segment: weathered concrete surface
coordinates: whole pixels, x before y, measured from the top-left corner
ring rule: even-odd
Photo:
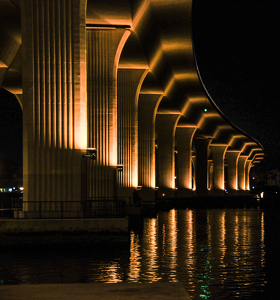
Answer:
[[[0,234],[6,234],[29,233],[46,233],[50,232],[54,233],[69,232],[110,232],[115,233],[128,232],[128,225],[129,221],[128,218],[105,218],[103,219],[14,219],[10,220],[0,219]]]
[[[66,300],[76,300],[80,299],[87,300],[112,300],[110,299],[119,300],[143,300],[147,299],[149,300],[153,299],[162,300],[166,299],[171,300],[191,300],[181,283],[119,283],[115,284],[95,283],[89,283],[83,284],[77,283],[79,284],[57,284],[23,285],[16,285],[0,286],[0,296],[1,300],[13,300],[17,299],[24,300]]]

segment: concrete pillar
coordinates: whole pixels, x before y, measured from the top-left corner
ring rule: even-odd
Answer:
[[[196,195],[199,196],[207,196],[208,194],[208,163],[209,145],[211,141],[211,139],[207,138],[201,138],[197,137],[199,138],[194,138],[194,142],[196,155],[196,167],[195,165],[196,173]]]
[[[193,138],[196,128],[194,127],[178,127],[177,125],[176,132],[176,142],[178,154],[178,176],[177,180],[178,184],[178,188],[177,195],[180,197],[184,197],[191,196],[193,192],[192,189],[192,160],[192,142]]]
[[[196,157],[193,153],[192,155],[192,174],[193,172],[192,177],[192,186],[194,192],[196,189]]]
[[[210,145],[210,148],[212,152],[213,160],[213,190],[215,195],[223,195],[224,193],[225,188],[224,181],[224,159],[226,150],[228,146],[226,145],[219,145],[213,144],[215,145]]]
[[[208,191],[213,191],[214,183],[214,173],[213,168],[214,170],[213,165],[213,159],[208,159],[208,178],[207,185]],[[209,192],[210,194],[212,193],[210,192]]]
[[[244,156],[240,155],[238,161],[238,188],[240,191],[244,191],[246,190],[245,181],[245,170],[247,158],[247,156]]]
[[[179,119],[180,115],[174,114],[157,114],[156,119],[156,130],[158,150],[157,161],[157,168],[158,172],[157,176],[157,185],[159,188],[158,195],[166,197],[173,197],[175,188],[175,161],[174,157],[175,145],[175,127]]]
[[[121,52],[130,32],[124,28],[110,29],[109,28],[87,29],[87,64],[88,94],[88,147],[92,147],[97,149],[97,156],[96,161],[91,161],[88,167],[88,196],[93,197],[104,197],[109,198],[115,196],[116,184],[115,171],[117,164],[117,153],[118,149],[117,144],[117,68]]]
[[[79,210],[81,204],[74,201],[81,201],[84,197],[82,185],[83,166],[82,155],[87,147],[86,80],[86,42],[85,16],[86,8],[86,1],[78,0],[66,2],[62,0],[53,1],[43,0],[27,0],[21,2],[23,57],[23,135],[24,202],[29,202],[24,208],[32,210],[30,201],[40,201],[40,207],[46,212],[44,216],[48,216],[47,211],[60,211],[60,205],[50,204],[59,201],[72,201],[72,207],[68,206],[69,210]]]
[[[240,153],[240,151],[227,151],[226,154],[228,170],[228,178],[227,187],[229,195],[235,195],[237,194],[238,186],[238,160]]]
[[[153,201],[155,197],[156,178],[155,145],[155,118],[156,110],[163,96],[159,94],[139,94],[138,111],[138,185],[142,187],[140,193],[141,196],[144,201]]]
[[[247,160],[245,166],[245,189],[248,191],[250,191],[250,171],[252,166],[251,164],[252,160]]]
[[[119,175],[119,183],[118,192],[119,196],[132,196],[133,191],[138,185],[138,100],[140,88],[146,75],[147,71],[143,69],[139,70],[123,69],[119,69],[118,72],[118,165],[123,165],[123,170]]]

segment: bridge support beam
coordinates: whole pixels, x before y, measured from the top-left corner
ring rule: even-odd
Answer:
[[[228,146],[226,145],[219,145],[213,144],[209,147],[212,151],[213,159],[213,194],[216,195],[222,195],[224,194],[225,186],[224,182],[225,178],[224,173],[224,163],[225,153]]]
[[[118,195],[127,197],[132,195],[133,191],[138,185],[138,100],[140,88],[147,71],[143,69],[138,70],[124,69],[119,69],[118,72],[118,165],[123,165],[123,171],[120,173],[118,185]]]
[[[155,147],[155,118],[156,110],[163,96],[159,94],[139,94],[138,111],[138,155],[139,159],[138,164],[138,184],[142,187],[140,193],[143,201],[155,201],[156,175]]]
[[[196,156],[195,172],[196,176],[196,193],[194,193],[198,196],[207,196],[208,194],[208,180],[209,176],[208,171],[208,163],[209,145],[212,139],[206,138],[195,137],[194,140]]]
[[[196,128],[186,127],[181,127],[177,126],[176,131],[176,142],[178,154],[178,179],[177,177],[178,186],[177,184],[178,189],[177,196],[180,197],[188,197],[193,195],[192,176],[193,176],[192,171],[192,144],[193,138]]]
[[[87,29],[87,68],[88,90],[88,147],[92,147],[97,149],[97,157],[95,163],[88,165],[88,196],[100,198],[101,197],[110,198],[116,196],[116,191],[117,179],[116,177],[117,157],[117,69],[120,56],[123,47],[130,33],[127,29],[119,28],[115,29],[102,28],[98,29]]]
[[[169,197],[174,197],[175,185],[175,160],[174,156],[175,150],[175,132],[176,124],[180,115],[174,114],[157,114],[156,119],[156,130],[158,150],[157,161],[157,184],[159,188],[158,196]]]
[[[247,159],[245,167],[245,189],[248,191],[250,191],[250,171],[252,166],[251,162],[253,161],[248,159]]]
[[[228,170],[228,175],[227,188],[229,195],[237,195],[238,187],[238,160],[240,153],[240,151],[227,151],[226,154]]]
[[[245,169],[246,166],[247,156],[244,156],[240,155],[238,161],[238,188],[244,195],[246,188]]]
[[[82,157],[87,145],[86,134],[87,130],[86,99],[86,63],[85,48],[86,34],[85,23],[86,1],[80,0],[74,0],[65,4],[65,1],[59,0],[51,2],[46,0],[39,1],[31,0],[21,1],[22,25],[23,59],[23,159],[24,205],[25,215],[32,217],[38,217],[37,213],[39,205],[44,210],[44,217],[56,217],[51,213],[61,210],[55,203],[59,201],[72,201],[72,206],[68,208],[75,214],[81,210],[81,200],[85,199],[82,185],[83,175],[83,164]],[[33,204],[33,201],[41,202]]]

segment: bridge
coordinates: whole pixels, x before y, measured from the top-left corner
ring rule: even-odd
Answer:
[[[144,201],[151,201],[156,197],[181,197],[223,195],[226,188],[229,195],[243,195],[249,192],[249,170],[263,158],[263,148],[258,142],[228,120],[212,99],[204,86],[197,67],[192,39],[192,0],[186,0],[70,0],[0,0],[0,85],[17,97],[23,109],[23,155],[24,213],[28,215],[29,203],[38,202],[53,203],[66,200],[73,203],[72,211],[78,215],[81,210],[81,205],[73,205],[89,198],[96,199],[123,197],[130,197],[136,189]]]

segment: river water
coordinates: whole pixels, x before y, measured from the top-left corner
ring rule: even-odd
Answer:
[[[182,282],[192,299],[274,299],[279,297],[280,293],[280,232],[279,223],[280,219],[278,211],[273,210],[249,209],[220,209],[198,210],[194,209],[174,210],[159,212],[156,218],[145,218],[141,229],[130,229],[130,247],[110,247],[100,249],[96,246],[88,247],[34,249],[11,251],[0,251],[0,284],[7,284],[52,283],[103,282],[113,283],[120,282]]]

